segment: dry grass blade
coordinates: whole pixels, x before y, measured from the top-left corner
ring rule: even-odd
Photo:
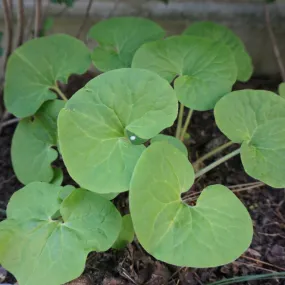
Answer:
[[[275,272],[273,273],[265,274],[251,275],[236,277],[228,279],[226,279],[207,284],[208,285],[220,285],[235,284],[243,282],[248,282],[256,280],[267,280],[275,278],[279,279],[283,278],[281,279],[285,278],[285,272]],[[259,283],[262,284],[264,283]],[[250,284],[249,282],[248,284]]]
[[[242,185],[246,186],[247,185],[251,185],[251,186],[238,189],[233,189],[232,192],[236,193],[244,191],[248,191],[250,190],[257,189],[265,185],[263,182],[253,182],[255,183],[240,184],[236,186],[242,186]],[[192,193],[185,197],[184,197],[183,201],[186,202],[193,202],[197,200],[199,196],[202,192],[203,191],[197,191],[199,192]],[[230,186],[227,188],[235,188],[235,186]]]
[[[270,263],[265,262],[254,258],[243,255],[241,257],[248,260],[256,262],[258,264],[260,264],[272,267],[280,270],[285,271],[285,268],[280,267],[272,264]]]

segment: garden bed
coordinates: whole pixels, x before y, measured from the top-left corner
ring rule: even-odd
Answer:
[[[145,252],[136,240],[124,250],[120,251],[111,250],[104,253],[93,253],[89,255],[82,281],[82,283],[71,283],[78,285],[89,284],[103,285],[145,284],[152,285],[172,284],[187,285],[206,284],[226,278],[251,274],[259,274],[271,272],[285,271],[285,202],[285,192],[281,189],[273,189],[267,186],[241,191],[241,187],[234,188],[236,194],[246,206],[250,213],[254,224],[254,238],[249,250],[243,256],[231,264],[216,268],[206,269],[178,268],[155,260]],[[194,112],[188,132],[192,135],[187,144],[190,157],[192,162],[211,149],[228,141],[215,125],[212,111],[207,112]],[[194,204],[196,195],[191,194],[201,190],[206,186],[212,184],[220,184],[231,186],[254,182],[254,180],[245,174],[239,157],[235,157],[200,178],[193,189],[186,195],[192,195],[188,200],[190,204]],[[21,187],[13,172],[10,156],[11,141],[15,126],[12,125],[3,129],[0,138],[0,205],[2,209],[6,208],[7,203],[13,192]],[[280,80],[268,78],[253,78],[249,82],[236,84],[235,89],[262,89],[275,91]],[[83,76],[72,76],[64,91],[69,97],[94,76],[88,73]],[[115,199],[115,203],[123,213],[128,212],[127,194],[122,193]],[[251,284],[283,284],[281,280],[272,279],[267,281],[251,281]],[[170,134],[174,133],[175,127],[165,130]],[[67,177],[64,183],[70,183],[71,179]],[[10,275],[5,282],[13,281]],[[1,219],[6,218],[1,211]]]

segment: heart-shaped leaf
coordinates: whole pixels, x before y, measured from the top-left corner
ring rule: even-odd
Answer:
[[[236,80],[237,74],[237,69],[233,55],[229,48],[222,44],[207,39],[188,36],[175,36],[167,39],[145,44],[137,51],[134,57],[132,65],[134,67],[147,69],[156,72],[170,82],[174,80],[174,87],[179,101],[186,106],[192,109],[201,111],[212,109],[218,100],[226,94],[231,91],[232,86]]]
[[[280,96],[285,99],[285,82],[282,82],[279,86],[278,91]]]
[[[57,145],[57,117],[60,110],[64,107],[65,102],[61,100],[55,100],[44,103],[33,118],[26,118],[21,120],[17,127],[13,137],[11,151],[12,161],[14,170],[17,177],[24,185],[35,181],[50,182],[54,176],[54,171],[51,164],[57,157],[57,151],[52,148],[52,147]]]
[[[253,72],[253,68],[251,59],[245,48],[243,43],[238,36],[235,35],[231,30],[224,26],[216,23],[210,22],[197,22],[188,27],[182,34],[193,36],[197,36],[206,38],[211,39],[219,43],[222,43],[229,47],[234,55],[236,64],[238,69],[237,75],[237,79],[241,81],[247,81],[251,76]]]
[[[121,216],[111,202],[94,193],[81,189],[74,190],[62,203],[58,198],[59,194],[63,187],[39,182],[35,182],[26,186],[12,196],[7,208],[8,220],[0,223],[0,241],[4,248],[0,253],[1,265],[14,274],[20,285],[61,285],[77,277],[83,272],[87,254],[93,250],[102,251],[110,248],[118,236],[121,226]]]
[[[155,40],[162,39],[166,33],[161,27],[151,20],[135,17],[120,17],[118,18],[113,18],[102,21],[93,26],[88,33],[89,37],[94,39],[98,42],[99,46],[95,48],[92,54],[92,59],[95,66],[102,71],[107,71],[127,67],[131,67],[131,63],[136,50],[143,44]]]
[[[117,249],[121,249],[127,246],[127,244],[131,243],[133,241],[134,237],[134,231],[132,221],[130,214],[128,214],[122,217],[122,224],[120,233],[116,241],[112,247],[112,248]]]
[[[253,232],[251,219],[245,207],[231,191],[222,185],[213,185],[204,189],[197,202],[196,206],[190,207],[181,200],[181,194],[190,188],[194,180],[194,171],[186,156],[176,148],[164,142],[153,144],[144,151],[136,165],[131,183],[130,194],[130,209],[135,231],[139,241],[147,252],[159,260],[179,266],[200,267],[212,267],[231,262],[240,256],[248,247],[251,241]]]
[[[167,81],[150,71],[137,69],[122,69],[111,71],[101,75],[92,80],[72,97],[60,113],[58,121],[60,149],[66,166],[72,178],[82,187],[92,191],[100,193],[121,192],[129,190],[129,184],[134,167],[144,148],[144,145],[136,145],[131,143],[131,137],[127,137],[129,133],[142,139],[149,139],[153,137],[165,128],[172,125],[177,115],[178,104],[175,93]]]
[[[182,143],[183,142],[175,137],[162,134],[158,134],[158,135],[151,139],[151,143],[159,142],[164,141],[165,141],[172,145],[178,149],[184,154],[187,156],[188,156],[188,152],[186,146]]]
[[[285,100],[279,96],[271,92],[267,91],[242,90],[233,92],[226,96],[218,102],[214,110],[216,122],[221,131],[231,140],[237,143],[242,143],[241,152],[241,158],[245,171],[251,176],[262,181],[270,186],[279,188],[285,186],[285,132],[284,128],[285,124]]]
[[[80,41],[67,35],[60,34],[34,39],[17,48],[9,58],[5,79],[4,98],[7,110],[16,116],[21,118],[33,115],[40,107],[44,102],[56,98],[56,93],[50,89],[56,90],[56,81],[61,81],[65,84],[69,76],[73,73],[84,73],[89,67],[91,63],[90,53],[87,47]]]

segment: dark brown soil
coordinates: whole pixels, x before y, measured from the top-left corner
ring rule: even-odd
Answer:
[[[245,275],[285,271],[285,189],[272,189],[268,185],[248,191],[241,191],[236,194],[246,206],[250,213],[254,224],[254,237],[250,249],[241,258],[230,264],[215,268],[206,269],[180,268],[162,263],[154,259],[145,252],[136,240],[122,251],[110,251],[103,253],[91,253],[88,258],[85,271],[80,281],[71,283],[75,285],[87,285],[91,284],[98,285],[128,285],[132,284],[161,285],[167,284],[172,285],[198,285],[205,284],[226,278]],[[190,155],[190,160],[193,161],[214,147],[223,143],[227,140],[216,127],[212,112],[194,112],[189,131],[191,137],[187,143]],[[10,145],[15,126],[5,127],[0,137],[0,208],[4,210],[11,195],[21,187],[13,172],[10,157]],[[208,185],[219,183],[229,186],[255,181],[247,176],[243,170],[239,157],[235,157],[202,177],[192,188],[190,193],[198,192]],[[279,81],[278,79],[256,78],[245,84],[238,83],[235,89],[266,89],[276,91]],[[79,88],[85,84],[92,77],[90,73],[83,76],[73,76],[69,83],[68,87],[63,87],[70,96]],[[115,201],[116,205],[124,212],[128,211],[127,195],[121,194]],[[282,280],[272,279],[264,281],[254,281],[239,284],[285,284]],[[174,127],[165,131],[170,134],[174,132]],[[0,211],[1,219],[5,218],[4,211]],[[13,281],[9,275],[5,282]],[[232,150],[230,148],[224,152]]]

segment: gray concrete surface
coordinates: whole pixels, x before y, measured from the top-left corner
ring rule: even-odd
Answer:
[[[164,27],[169,35],[181,33],[184,29],[194,21],[207,20],[211,20],[225,25],[232,29],[241,37],[253,59],[255,70],[255,74],[270,75],[274,76],[279,72],[267,31],[265,23],[263,1],[259,0],[238,0],[234,1],[226,0],[173,0],[167,5],[159,1],[125,0],[94,0],[89,19],[82,34],[82,39],[84,39],[86,33],[91,26],[99,20],[107,17],[128,15],[148,17],[156,21]],[[48,4],[49,1],[44,1],[44,12],[46,16],[50,16],[54,18],[54,26],[51,33],[58,33],[58,32],[76,35],[78,28],[83,20],[88,0],[77,0],[73,8],[65,10],[63,5]],[[277,41],[285,62],[285,0],[280,0],[270,7],[270,11],[273,29],[277,39]],[[24,0],[26,17],[28,26],[33,16],[33,0]],[[4,30],[3,15],[3,10],[0,5],[0,30]],[[14,1],[14,9],[16,9],[16,1]]]

